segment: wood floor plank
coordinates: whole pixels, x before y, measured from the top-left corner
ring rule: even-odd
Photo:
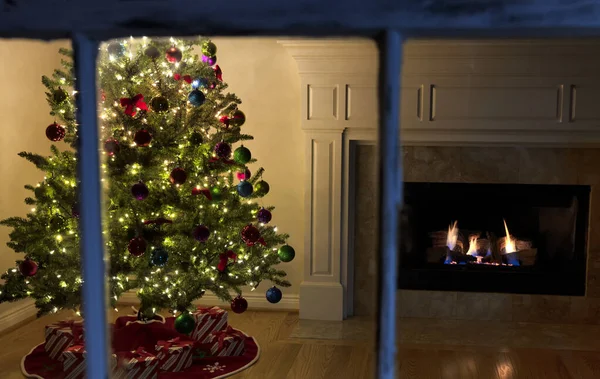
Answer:
[[[285,377],[287,379],[302,379],[306,378],[317,379],[325,379],[324,375],[327,368],[331,363],[335,346],[327,345],[302,345],[299,354],[298,354],[290,371]]]
[[[261,357],[255,366],[233,377],[240,379],[373,379],[376,356],[372,340],[361,340],[355,337],[360,333],[346,332],[348,339],[332,339],[329,333],[326,338],[291,338],[292,333],[298,325],[298,314],[293,312],[258,312],[248,311],[241,315],[230,314],[230,324],[255,337],[261,348]],[[555,350],[547,348],[505,348],[485,346],[412,343],[400,345],[398,351],[398,372],[401,378],[438,379],[600,379],[600,351]],[[0,335],[0,379],[22,379],[19,366],[22,356],[43,340],[44,327],[52,322],[73,317],[72,312],[63,312],[33,320],[24,326]],[[108,319],[114,319],[118,314],[110,311]],[[120,314],[127,314],[130,310],[123,308]],[[346,323],[344,327],[352,327],[353,323]]]

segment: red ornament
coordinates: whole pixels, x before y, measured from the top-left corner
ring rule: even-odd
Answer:
[[[134,117],[136,114],[138,109],[146,111],[148,110],[148,106],[144,101],[144,97],[142,94],[138,94],[131,98],[120,98],[120,105],[125,107],[125,114]]]
[[[254,244],[259,241],[260,237],[261,237],[260,232],[256,227],[250,224],[249,224],[242,229],[241,234],[242,240],[247,244]]]
[[[134,256],[138,257],[144,254],[146,250],[147,246],[147,243],[144,238],[140,237],[135,237],[129,241],[128,247],[128,251]]]
[[[196,227],[195,227],[193,231],[192,232],[193,237],[200,242],[206,242],[210,236],[210,232],[209,228],[204,225],[200,225]]]
[[[152,134],[151,136],[150,132],[145,129],[141,129],[136,132],[134,136],[134,141],[138,147],[139,146],[145,147],[149,145],[152,139]]]
[[[247,300],[240,295],[239,295],[231,301],[231,308],[234,313],[240,314],[246,311],[248,307],[248,303]]]
[[[55,142],[60,141],[65,137],[66,133],[66,129],[62,126],[56,123],[54,123],[49,125],[46,129],[46,135],[48,139]]]
[[[200,194],[203,194],[208,200],[212,200],[212,195],[209,189],[202,189],[195,187],[192,190],[192,195],[196,196]]]
[[[219,255],[219,262],[217,266],[218,271],[220,272],[224,272],[227,266],[228,260],[231,259],[236,262],[237,256],[233,251],[229,250],[225,252]]]
[[[112,138],[105,140],[104,146],[104,150],[109,156],[113,156],[114,155],[120,151],[120,146],[117,140],[113,138]]]
[[[19,265],[19,269],[22,274],[23,275],[29,277],[33,276],[37,273],[38,267],[37,263],[33,261],[28,258],[27,258]]]
[[[170,175],[170,180],[172,184],[176,184],[180,185],[184,184],[187,179],[187,174],[184,169],[178,167],[174,169],[173,169]]]
[[[172,63],[176,63],[181,61],[182,57],[182,52],[174,46],[167,50],[165,56],[168,62]]]

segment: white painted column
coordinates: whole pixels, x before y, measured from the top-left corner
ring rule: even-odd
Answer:
[[[306,151],[305,182],[305,210],[306,214],[305,241],[304,279],[300,286],[300,317],[304,319],[339,320],[344,319],[344,293],[341,281],[341,256],[340,252],[341,234],[340,216],[341,212],[341,188],[342,130],[306,131],[305,144]]]
[[[365,40],[288,40],[279,42],[285,46],[297,62],[301,80],[302,104],[301,125],[305,133],[305,243],[304,276],[300,288],[300,318],[305,319],[330,320],[342,320],[351,312],[353,267],[348,267],[349,258],[348,243],[348,229],[347,190],[344,185],[348,176],[347,142],[344,138],[346,130],[368,127],[375,131],[376,126],[377,50],[374,42]]]

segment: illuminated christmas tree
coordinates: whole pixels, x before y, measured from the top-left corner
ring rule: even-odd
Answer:
[[[191,308],[191,303],[209,290],[224,300],[232,300],[233,311],[243,312],[248,304],[241,296],[243,286],[256,287],[264,279],[281,287],[289,286],[284,272],[274,268],[278,263],[291,261],[296,253],[285,242],[287,237],[270,224],[272,207],[263,206],[262,199],[269,191],[269,185],[262,178],[263,170],[259,169],[252,175],[246,165],[255,162],[242,142],[253,138],[244,132],[245,115],[237,108],[241,101],[234,94],[226,93],[221,70],[216,63],[216,46],[207,39],[158,41],[145,39],[111,42],[101,50],[98,63],[99,105],[105,196],[105,243],[109,259],[108,290],[112,307],[124,292],[135,289],[141,302],[141,314],[150,317],[158,308],[182,312]],[[49,140],[66,142],[73,149],[53,147],[49,157],[31,153],[19,154],[46,173],[43,181],[35,186],[26,185],[33,195],[24,200],[33,207],[25,218],[14,217],[0,223],[13,228],[8,246],[26,257],[2,276],[0,302],[12,301],[28,297],[34,298],[40,315],[62,309],[80,310],[82,282],[78,227],[79,211],[76,172],[77,124],[75,118],[74,81],[71,51],[62,50],[64,68],[43,79],[51,112],[57,120],[45,129]],[[266,293],[268,301],[279,302],[282,292],[273,286]]]

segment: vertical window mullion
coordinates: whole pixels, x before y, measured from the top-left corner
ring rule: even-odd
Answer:
[[[74,37],[74,57],[76,80],[76,90],[78,91],[77,108],[79,142],[78,147],[78,175],[79,181],[81,250],[83,278],[83,298],[84,320],[87,356],[86,363],[87,379],[108,379],[108,341],[106,307],[106,273],[102,227],[101,176],[100,175],[99,137],[97,119],[96,80],[96,61],[99,43],[77,33]]]
[[[379,76],[379,110],[380,120],[378,153],[380,193],[379,200],[379,234],[378,238],[379,254],[378,324],[377,333],[377,352],[376,379],[392,379],[396,377],[395,367],[396,357],[396,305],[399,233],[399,214],[402,197],[402,184],[399,123],[400,105],[400,81],[402,57],[402,39],[400,33],[395,30],[386,30],[379,42],[380,65]]]

